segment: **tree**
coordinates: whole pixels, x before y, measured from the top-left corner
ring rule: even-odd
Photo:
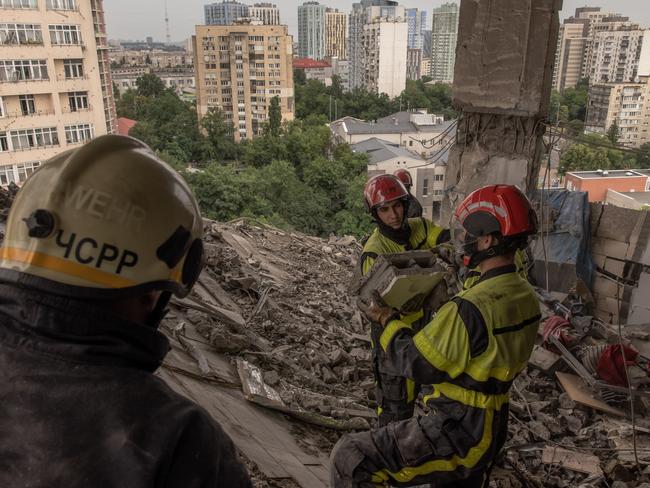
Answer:
[[[636,169],[650,169],[650,143],[645,143],[639,147],[640,154],[639,152],[636,156]]]
[[[303,85],[307,83],[306,75],[305,71],[302,69],[295,69],[293,70],[294,80],[294,85]]]
[[[163,81],[159,77],[154,74],[148,73],[137,78],[136,83],[137,91],[138,95],[145,97],[160,97],[166,89]]]
[[[607,132],[607,137],[612,144],[617,144],[620,138],[620,129],[616,121],[614,121],[610,126],[610,127]]]
[[[271,99],[269,110],[269,132],[273,137],[277,137],[280,133],[282,122],[282,116],[279,97],[276,96]]]
[[[222,160],[227,160],[236,159],[238,155],[238,149],[233,136],[234,127],[230,123],[226,122],[222,111],[217,108],[210,108],[205,116],[201,119],[201,126],[206,132],[208,141],[212,146],[217,157]]]
[[[600,148],[593,148],[584,144],[575,144],[562,155],[558,171],[559,175],[564,175],[568,172],[575,171],[592,171],[600,169],[604,170],[611,169],[611,164],[606,149]]]

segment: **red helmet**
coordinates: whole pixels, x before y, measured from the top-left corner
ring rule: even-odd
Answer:
[[[394,172],[394,176],[398,178],[407,188],[411,186],[413,184],[411,175],[409,171],[405,169],[399,169]]]
[[[371,210],[396,200],[408,198],[408,193],[402,182],[393,175],[382,174],[374,177],[367,181],[364,190],[364,197],[367,210]]]
[[[524,194],[516,187],[511,185],[488,185],[473,192],[456,208],[452,229],[453,237],[458,251],[465,256],[465,264],[472,268],[476,266],[485,259],[524,248],[527,244],[527,236],[537,233],[537,218],[531,204]],[[486,250],[478,251],[477,246],[478,238],[498,232],[504,239],[500,239],[499,243]]]
[[[536,215],[529,200],[517,187],[510,185],[489,185],[474,191],[458,206],[455,212],[455,217],[468,233],[478,237],[498,232],[505,237],[526,236],[537,232],[537,220]]]

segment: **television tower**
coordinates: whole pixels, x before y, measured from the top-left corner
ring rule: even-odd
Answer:
[[[169,45],[171,44],[170,30],[169,27],[169,19],[167,5],[167,0],[165,0],[165,14],[166,34],[166,44]]]

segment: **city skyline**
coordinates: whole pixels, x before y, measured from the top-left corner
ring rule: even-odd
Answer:
[[[109,39],[134,40],[144,40],[149,36],[160,42],[165,40],[164,4],[163,0],[141,0],[134,2],[127,0],[112,0],[104,5]],[[212,2],[201,0],[168,0],[171,38],[173,42],[182,42],[193,34],[195,25],[203,25],[204,5]],[[586,6],[594,7],[599,6],[606,10],[615,11],[639,23],[645,28],[650,28],[650,9],[642,10],[638,8],[639,0],[564,0],[564,7],[561,13],[561,19],[571,16],[577,7]],[[279,0],[274,2],[280,9],[281,23],[288,25],[289,34],[297,41],[297,7],[302,4],[303,0]],[[411,0],[399,3],[408,8],[417,8],[428,11],[447,2],[443,0],[424,2]],[[330,0],[319,2],[327,7],[336,8],[349,14],[353,2],[345,0]],[[152,15],[158,3],[160,16]],[[242,2],[250,4],[261,2],[254,0]],[[429,15],[428,22],[432,20]]]

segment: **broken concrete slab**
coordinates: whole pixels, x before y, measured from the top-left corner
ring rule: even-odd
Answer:
[[[596,397],[596,394],[589,389],[582,378],[568,373],[556,372],[557,377],[565,391],[573,401],[609,414],[621,417],[625,417],[626,413],[618,408],[612,407]]]
[[[600,465],[600,461],[598,457],[593,455],[566,449],[554,446],[546,446],[543,451],[542,458],[542,462],[546,464],[556,464],[564,468],[583,473],[602,476],[604,474]]]
[[[411,313],[421,309],[426,299],[436,287],[444,278],[447,271],[446,267],[441,264],[435,254],[430,251],[412,251],[403,253],[382,255],[378,257],[369,273],[362,279],[359,289],[359,296],[368,302],[372,297],[376,290],[386,304],[404,313]]]

